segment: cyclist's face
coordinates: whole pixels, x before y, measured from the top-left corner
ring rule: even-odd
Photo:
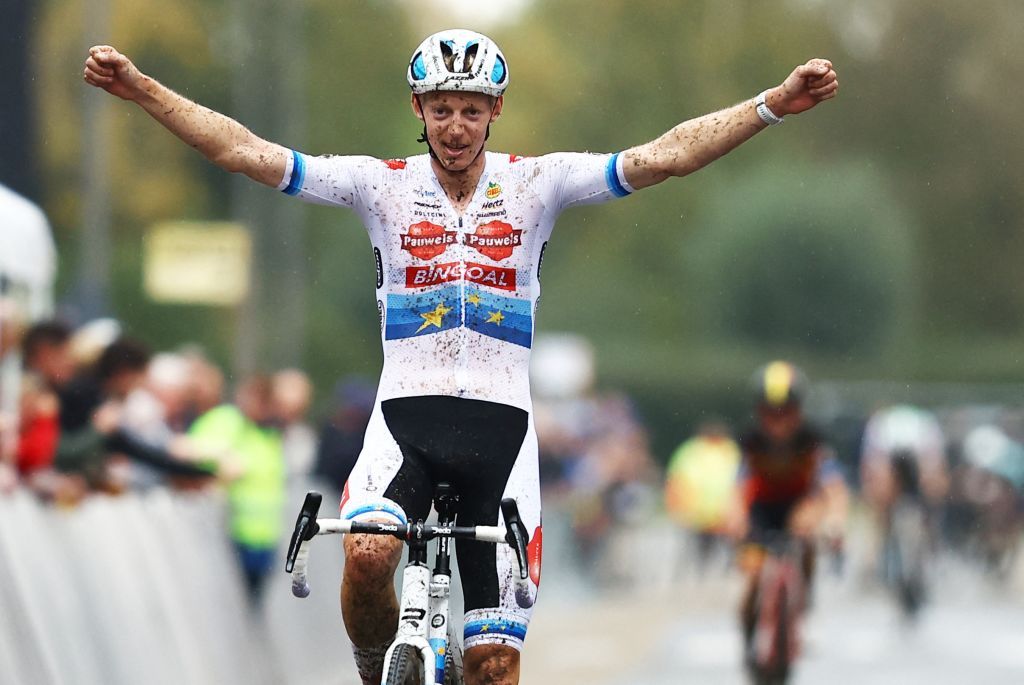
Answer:
[[[503,100],[478,93],[440,91],[412,97],[413,112],[425,123],[429,143],[445,169],[452,171],[464,171],[477,159],[485,143],[488,126],[500,116]]]
[[[757,411],[759,420],[763,430],[772,440],[784,441],[792,437],[800,427],[802,417],[800,406],[794,402],[780,407],[774,407],[760,404]]]

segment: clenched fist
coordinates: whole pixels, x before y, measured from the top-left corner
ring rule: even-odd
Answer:
[[[795,68],[781,85],[769,91],[766,100],[771,111],[778,116],[797,114],[812,108],[822,101],[835,97],[838,92],[839,82],[831,61],[825,59],[815,58]]]
[[[88,83],[126,100],[134,100],[141,90],[142,74],[128,58],[110,46],[93,46],[89,51],[89,56],[86,60],[83,75],[84,80]]]

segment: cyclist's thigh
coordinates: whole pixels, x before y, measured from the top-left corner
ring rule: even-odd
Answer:
[[[531,557],[535,559],[530,597],[524,603],[532,605],[539,579],[540,549],[540,504],[536,437],[529,414],[522,409],[499,403],[446,396],[421,396],[392,399],[382,402],[382,424],[402,455],[400,467],[391,466],[388,496],[408,506],[420,507],[419,500],[425,498],[425,510],[429,510],[433,484],[444,479],[452,484],[460,496],[458,526],[498,525],[501,499],[506,496],[515,497],[531,540]],[[460,541],[455,545],[467,613],[465,632],[467,649],[476,644],[505,644],[520,649],[531,611],[518,606],[511,574],[518,569],[513,551],[506,545]]]
[[[456,546],[465,602],[464,642],[467,648],[486,644],[504,645],[521,650],[536,597],[540,576],[542,534],[537,441],[531,417],[525,414],[521,423],[508,425],[504,439],[495,444],[491,465],[473,480],[473,488],[465,487],[459,520],[459,525],[493,525],[503,523],[499,508],[501,498],[516,498],[521,518],[530,538],[528,550],[530,573],[528,597],[517,598],[515,578],[519,571],[514,551],[507,545],[489,545],[481,543],[461,542]]]
[[[345,485],[340,507],[342,518],[357,520],[383,520],[400,524],[427,517],[431,504],[432,483],[421,459],[414,453],[401,447],[390,431],[379,404],[375,407],[366,431],[363,448]]]

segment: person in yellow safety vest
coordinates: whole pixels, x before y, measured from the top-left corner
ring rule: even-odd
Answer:
[[[665,496],[666,508],[673,519],[696,538],[701,568],[708,560],[716,542],[726,531],[728,515],[737,496],[737,480],[741,459],[739,447],[729,434],[725,425],[715,420],[700,425],[696,434],[681,444],[670,458],[666,475]]]
[[[271,380],[262,376],[255,376],[241,383],[236,392],[236,404],[218,406],[199,417],[189,430],[189,435],[200,452],[216,459],[232,459],[239,475],[227,485],[230,537],[235,546],[250,599],[254,607],[259,607],[265,582],[274,565],[277,547],[283,533],[282,517],[286,494],[286,471],[283,455],[281,433],[275,423]]]

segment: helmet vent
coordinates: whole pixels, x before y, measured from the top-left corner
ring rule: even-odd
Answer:
[[[419,51],[414,58],[411,64],[411,71],[412,75],[415,80],[423,80],[427,75],[426,65],[425,65],[423,53]]]
[[[491,74],[491,81],[496,84],[500,84],[505,80],[507,73],[507,69],[504,61],[500,55],[496,57],[494,67]]]
[[[445,66],[449,72],[455,72],[455,68],[454,64],[455,54],[450,41],[440,41],[440,48]]]
[[[469,73],[471,71],[479,50],[479,43],[474,42],[467,46],[464,59],[462,71],[465,73]]]

